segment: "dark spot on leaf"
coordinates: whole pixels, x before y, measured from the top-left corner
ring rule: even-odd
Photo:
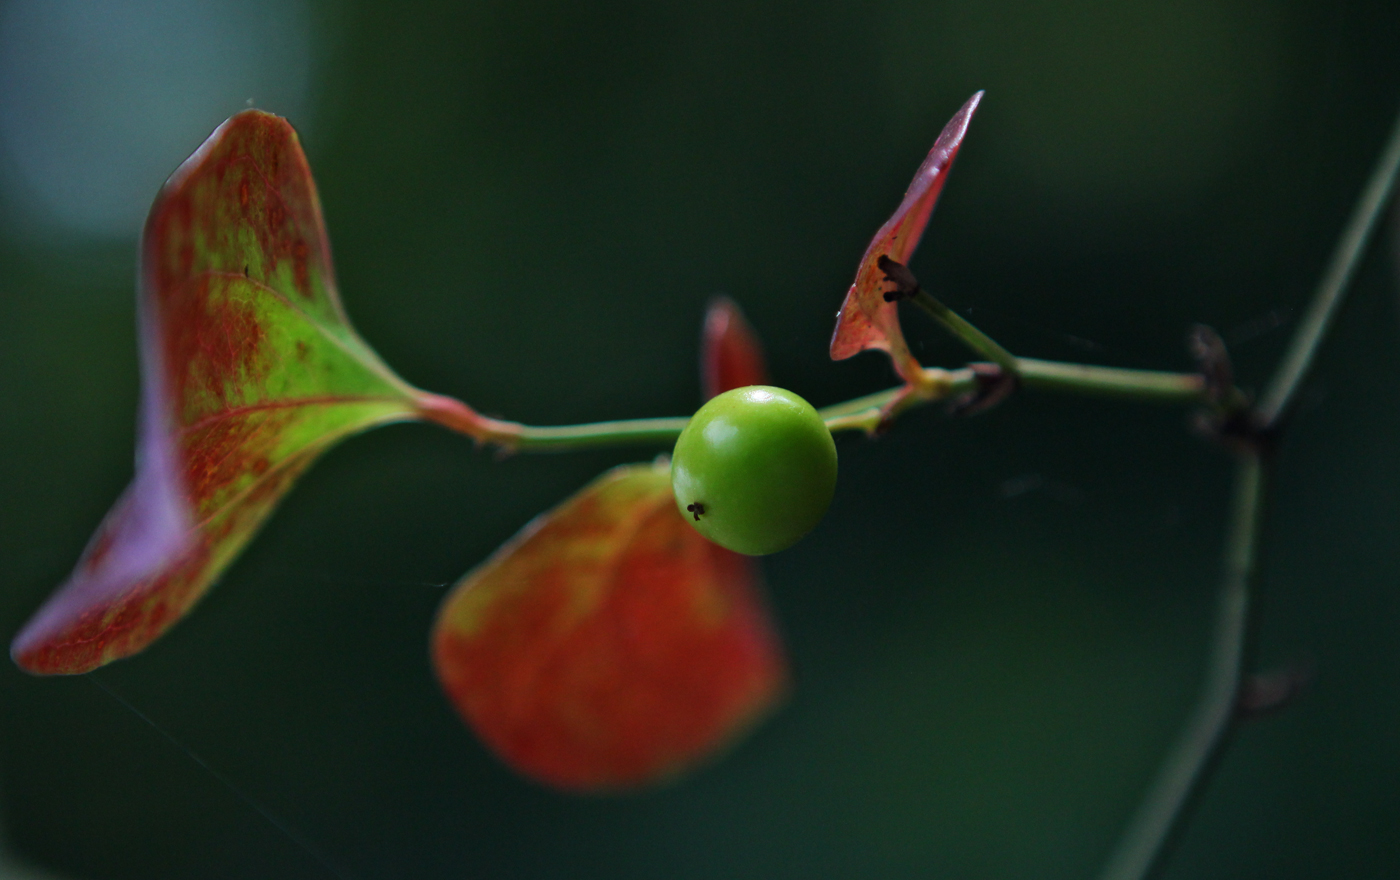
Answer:
[[[920,282],[907,267],[886,255],[882,254],[877,259],[877,266],[884,275],[886,280],[894,285],[894,289],[888,291],[883,294],[884,301],[891,302],[914,297],[920,289]]]
[[[308,298],[314,296],[311,288],[307,262],[309,248],[305,240],[298,238],[292,246],[294,285],[299,293]]]

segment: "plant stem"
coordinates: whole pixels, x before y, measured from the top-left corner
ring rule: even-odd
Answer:
[[[818,412],[827,421],[881,409],[898,395],[906,386],[900,386],[822,408]],[[953,371],[946,371],[935,368],[925,368],[924,373],[928,376],[948,383],[952,394],[963,393],[975,389],[975,378],[971,369],[967,368]]]
[[[858,430],[868,433],[876,432],[884,420],[890,417],[890,405],[898,400],[902,405],[900,409],[945,399],[974,391],[978,381],[970,368],[948,371],[937,368],[922,368],[927,386],[942,390],[939,395],[930,396],[910,395],[911,385],[900,386],[823,408],[818,411],[832,432]]]
[[[675,417],[604,422],[562,426],[539,426],[519,425],[513,444],[520,450],[545,452],[618,445],[672,445],[690,419],[683,417]]]
[[[1400,119],[1397,119],[1386,146],[1336,246],[1326,272],[1321,280],[1306,314],[1292,340],[1285,356],[1257,407],[1257,414],[1263,427],[1275,427],[1288,410],[1318,351],[1344,298],[1345,293],[1387,202],[1392,194],[1400,167]]]
[[[1202,375],[1106,367],[1022,358],[1017,358],[1017,371],[1024,385],[1029,388],[1085,394],[1126,397],[1147,401],[1188,404],[1202,402],[1207,386]]]
[[[1207,770],[1225,742],[1237,717],[1238,695],[1247,653],[1252,587],[1256,574],[1256,556],[1266,488],[1265,466],[1257,452],[1246,453],[1237,470],[1230,528],[1226,544],[1224,566],[1204,684],[1198,703],[1101,876],[1101,880],[1137,880],[1147,876],[1159,864],[1168,843],[1183,822],[1186,807],[1205,779]]]
[[[472,437],[480,443],[494,445],[508,451],[563,451],[594,447],[628,445],[667,445],[673,443],[689,421],[688,417],[626,420],[559,426],[533,426],[483,416],[465,404],[451,397],[418,391],[415,400],[420,418]]]
[[[685,417],[626,420],[559,426],[533,426],[485,417],[454,398],[416,391],[419,417],[509,451],[545,452],[622,445],[668,445],[674,442],[689,420]],[[1016,370],[1028,388],[1094,396],[1111,395],[1151,402],[1188,404],[1203,401],[1205,382],[1201,375],[1115,368],[1019,358]],[[885,407],[907,393],[907,384],[823,408],[819,413],[832,431],[860,430],[873,433],[885,416]],[[911,406],[932,402],[974,391],[978,382],[970,367],[952,371],[925,367],[930,384],[942,389],[941,395],[911,398]]]
[[[1082,364],[1046,361],[1017,357],[978,328],[920,287],[910,300],[932,316],[974,351],[987,358],[1008,373],[1020,377],[1025,386],[1047,390],[1129,397],[1139,399],[1158,399],[1164,402],[1199,402],[1205,390],[1205,379],[1199,375],[1113,368]]]
[[[1018,359],[996,341],[920,287],[910,301],[928,313],[975,352],[996,364],[1008,373],[1015,374],[1019,371]]]
[[[1105,880],[1140,880],[1159,866],[1168,842],[1179,829],[1192,795],[1201,788],[1235,721],[1249,626],[1249,600],[1255,569],[1266,476],[1259,442],[1276,435],[1332,324],[1400,172],[1400,121],[1398,117],[1384,150],[1337,245],[1307,311],[1263,397],[1251,414],[1255,436],[1246,438],[1247,451],[1237,477],[1233,514],[1227,544],[1225,567],[1205,685],[1200,700],[1101,877]]]

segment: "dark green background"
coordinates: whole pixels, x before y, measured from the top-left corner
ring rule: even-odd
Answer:
[[[1201,670],[1228,492],[1229,459],[1191,434],[1181,410],[1026,394],[973,421],[921,410],[878,443],[843,437],[841,483],[830,515],[809,539],[763,564],[797,677],[790,703],[718,762],[662,790],[620,797],[564,797],[503,769],[457,720],[430,677],[425,635],[444,588],[534,516],[611,465],[651,455],[623,450],[495,460],[439,428],[398,426],[349,441],[319,462],[196,612],[147,652],[85,678],[37,679],[0,665],[0,766],[7,834],[21,856],[77,878],[331,877],[331,873],[219,779],[273,813],[348,877],[1087,878],[1103,860],[1192,701]],[[514,419],[545,423],[687,413],[697,404],[696,339],[705,300],[720,291],[738,298],[766,340],[775,380],[822,405],[891,385],[889,367],[873,354],[835,365],[824,356],[834,314],[860,255],[946,119],[978,87],[989,90],[913,267],[930,287],[1020,354],[1183,369],[1186,328],[1206,321],[1232,341],[1243,384],[1263,385],[1400,104],[1400,4],[1239,0],[889,3],[617,3],[323,4],[315,10],[323,62],[305,145],[319,181],[346,305],[363,335],[410,381]],[[1311,663],[1316,681],[1286,712],[1247,725],[1225,758],[1171,864],[1170,878],[1400,876],[1400,541],[1400,355],[1392,224],[1361,273],[1283,452],[1266,550],[1260,664]],[[135,242],[66,245],[0,238],[0,629],[10,635],[68,570],[130,473],[136,375],[131,286]],[[966,355],[915,313],[905,323],[924,362],[957,365]]]

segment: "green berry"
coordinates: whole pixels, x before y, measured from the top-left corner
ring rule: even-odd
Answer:
[[[813,406],[791,391],[769,386],[747,386],[718,394],[696,412],[676,442],[671,464],[672,485],[678,509],[703,536],[720,545],[747,555],[764,555],[782,550],[797,542],[821,520],[833,496],[837,473],[837,455],[832,436]]]

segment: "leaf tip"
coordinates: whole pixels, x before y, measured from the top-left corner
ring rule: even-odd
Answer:
[[[890,354],[897,373],[909,383],[918,382],[917,363],[910,354],[902,333],[895,304],[883,298],[884,273],[879,269],[882,257],[906,265],[919,244],[970,122],[985,92],[979,90],[965,102],[943,128],[929,152],[915,173],[899,206],[875,234],[861,259],[854,282],[847,293],[840,309],[829,350],[832,360],[842,360],[868,349],[883,350]]]
[[[734,299],[720,294],[712,299],[707,309],[702,332],[701,361],[702,386],[704,397],[708,399],[731,389],[751,385],[768,384],[768,373],[761,343],[756,332]]]

